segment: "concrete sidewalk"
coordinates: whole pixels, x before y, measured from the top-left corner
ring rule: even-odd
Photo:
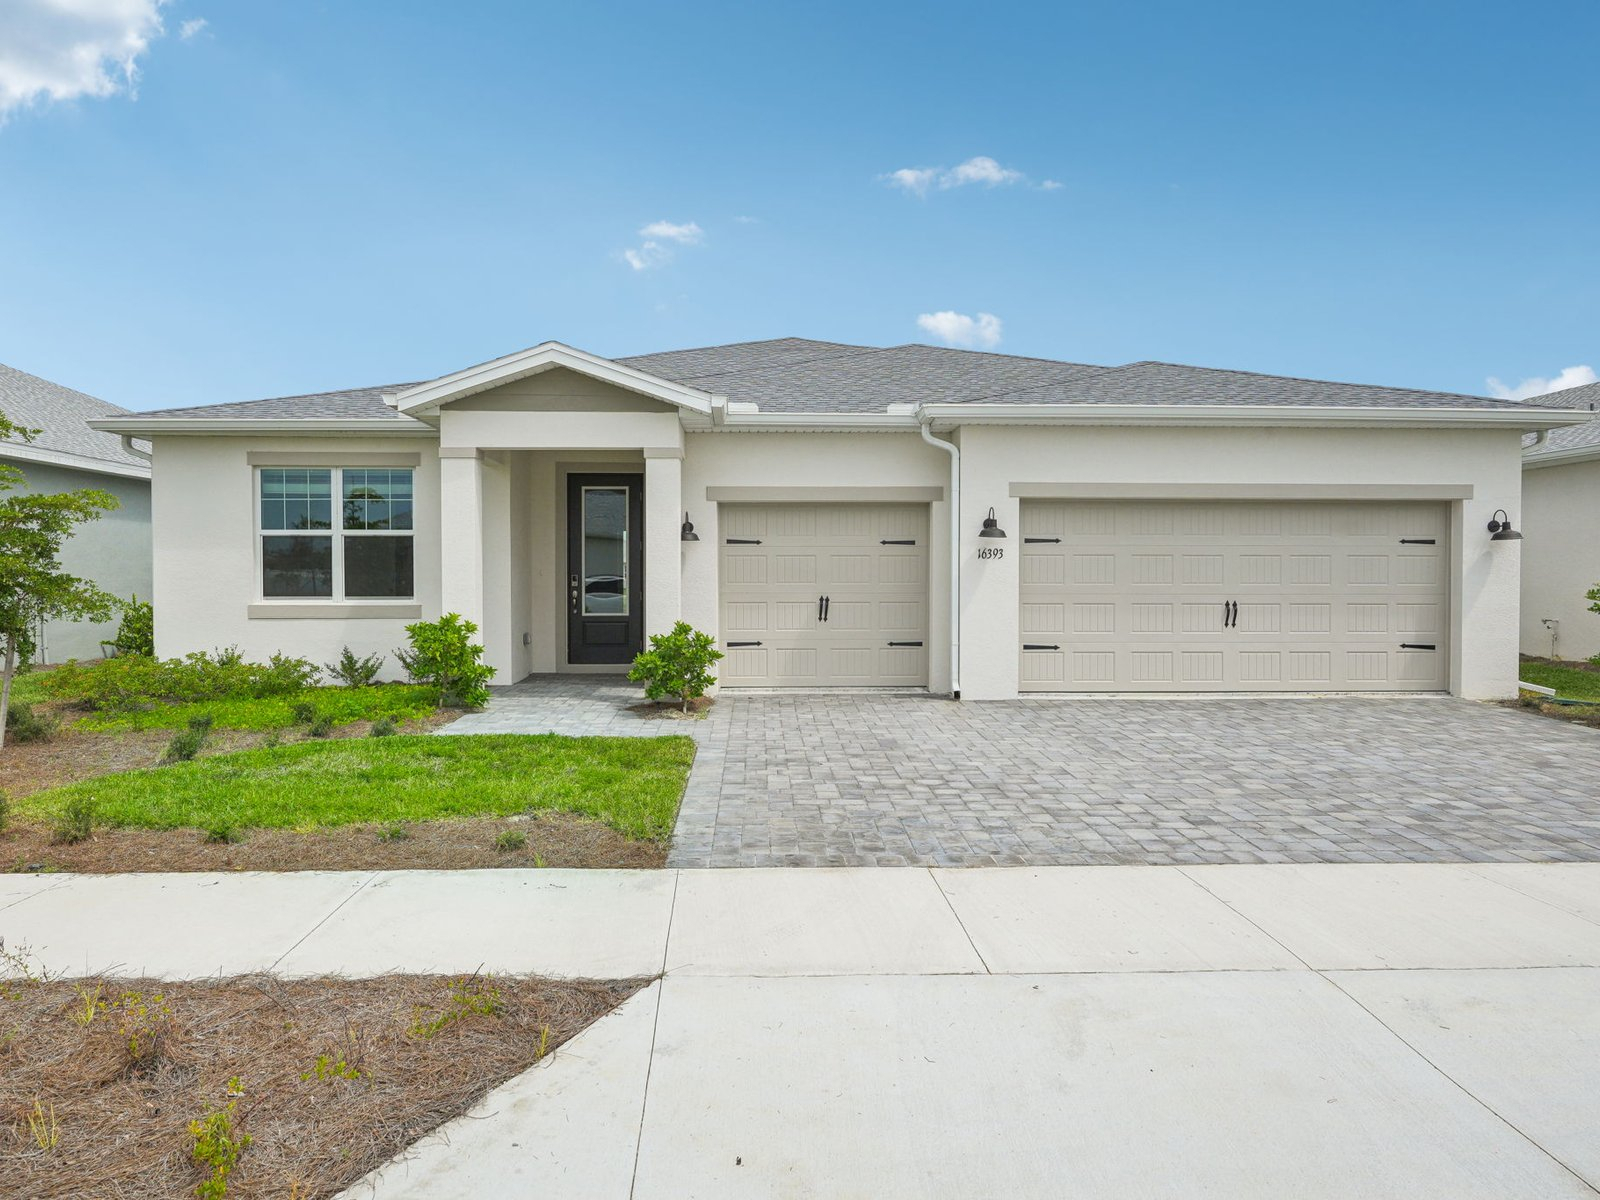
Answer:
[[[475,969],[605,976],[665,972],[665,978],[349,1194],[353,1197],[1145,1196],[1596,1196],[1600,1156],[1590,1117],[1600,1099],[1600,865],[1564,865],[1268,866],[641,872],[515,871],[432,873],[0,878],[0,934],[58,969],[146,971],[173,977],[268,969],[293,974]]]

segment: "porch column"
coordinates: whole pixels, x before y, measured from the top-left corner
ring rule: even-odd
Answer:
[[[483,484],[482,462],[478,448],[444,447],[440,453],[441,613],[455,612],[477,624],[481,631],[484,625]]]
[[[644,564],[645,570],[644,608],[645,635],[665,633],[681,618],[681,599],[682,454],[682,449],[646,449],[644,479]]]

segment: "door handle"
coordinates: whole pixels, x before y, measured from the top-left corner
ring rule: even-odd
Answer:
[[[824,611],[824,597],[819,594],[818,601],[817,620],[819,623],[824,619],[823,615]]]
[[[1236,628],[1238,621],[1238,605],[1237,601],[1232,601],[1232,617],[1230,623],[1230,627]]]
[[[1223,605],[1223,627],[1228,629],[1230,620],[1230,602],[1224,600]]]
[[[825,595],[823,598],[823,611],[822,620],[826,623],[829,619],[829,615],[831,608],[831,597]]]
[[[579,612],[579,600],[580,596],[579,579],[578,575],[574,574],[570,576],[570,598],[571,612],[575,614]]]

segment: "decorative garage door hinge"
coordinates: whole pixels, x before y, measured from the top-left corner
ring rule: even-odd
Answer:
[[[762,641],[730,641],[724,644],[729,648],[739,648],[758,647],[763,645]]]
[[[763,544],[761,539],[727,538],[725,544],[736,545],[758,545]]]
[[[1023,644],[1023,651],[1055,651],[1061,648],[1058,644]]]
[[[1023,537],[1024,544],[1058,544],[1062,541],[1059,537],[1043,538],[1045,537]]]

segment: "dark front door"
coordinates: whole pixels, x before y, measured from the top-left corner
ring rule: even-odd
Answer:
[[[642,475],[573,475],[568,476],[568,662],[575,664],[626,664],[643,648]]]

